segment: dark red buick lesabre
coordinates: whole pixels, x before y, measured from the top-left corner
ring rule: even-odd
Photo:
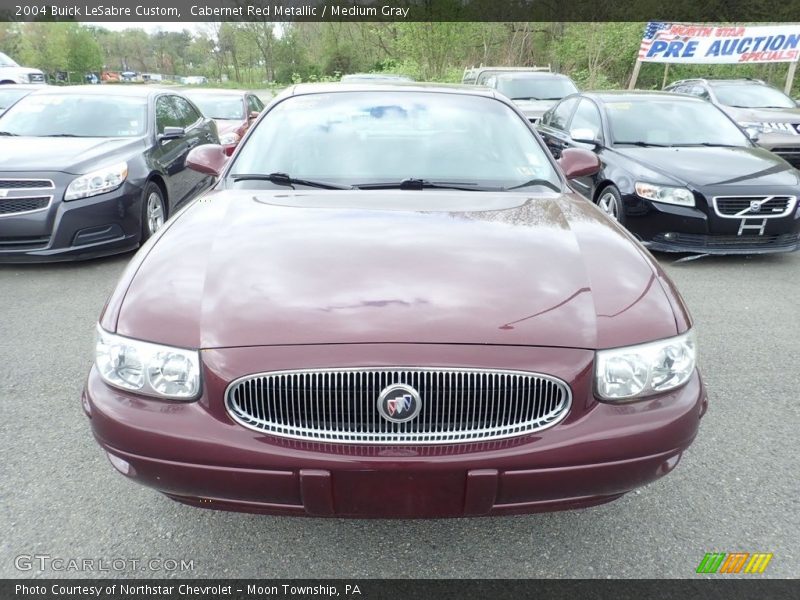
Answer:
[[[196,147],[186,160],[193,169],[220,176],[213,190],[174,216],[136,255],[108,302],[98,323],[96,357],[82,398],[95,435],[116,470],[181,502],[201,507],[292,515],[367,517],[442,517],[510,514],[591,506],[608,501],[671,472],[694,438],[708,401],[695,362],[695,340],[690,317],[676,289],[649,254],[622,228],[569,188],[568,178],[594,174],[600,168],[594,155],[579,149],[565,150],[558,166],[520,111],[493,91],[416,85],[346,86],[334,84],[291,88],[272,102],[229,160],[219,146]]]

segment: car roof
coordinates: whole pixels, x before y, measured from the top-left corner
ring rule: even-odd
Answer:
[[[206,94],[211,95],[222,95],[241,96],[252,93],[250,91],[237,89],[215,88],[179,88],[179,91],[189,96]]]
[[[42,86],[32,93],[37,95],[52,94],[64,95],[71,94],[88,94],[102,96],[114,95],[115,96],[138,97],[146,98],[156,94],[167,92],[174,93],[180,93],[180,90],[172,89],[159,86],[146,85],[106,84],[66,86]]]
[[[326,83],[313,83],[297,84],[286,89],[279,96],[310,94],[359,92],[432,92],[480,96],[494,98],[498,97],[494,90],[482,86],[454,84],[415,82],[400,82],[384,83],[356,82],[343,85],[338,82]]]
[[[508,72],[501,72],[496,75],[498,80],[525,79],[556,78],[569,79],[569,76],[563,74],[544,71],[512,71]]]
[[[669,92],[642,90],[603,90],[601,91],[593,91],[583,92],[577,95],[588,97],[596,100],[600,102],[615,101],[637,101],[660,100],[669,100],[681,102],[707,102],[701,98],[694,96]]]
[[[4,84],[0,87],[0,91],[7,89],[11,89],[32,90],[44,89],[45,86],[41,84]]]

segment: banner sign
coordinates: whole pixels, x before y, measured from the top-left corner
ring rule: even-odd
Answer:
[[[650,21],[647,26],[640,47],[638,60],[644,62],[697,64],[735,64],[781,62],[795,62],[800,56],[800,23],[764,26],[745,26],[677,23]]]

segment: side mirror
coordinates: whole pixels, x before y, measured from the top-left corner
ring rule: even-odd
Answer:
[[[760,139],[760,135],[761,133],[759,129],[755,127],[745,127],[745,132],[750,140],[755,143]]]
[[[164,128],[162,133],[158,135],[158,141],[164,141],[182,138],[185,134],[185,130],[180,127],[174,127],[168,126]]]
[[[574,142],[587,144],[595,146],[599,145],[599,135],[591,129],[587,128],[577,128],[570,131],[570,137]]]
[[[218,144],[204,144],[194,148],[188,153],[185,163],[186,167],[195,171],[211,176],[218,177],[222,171],[228,158],[223,147]]]
[[[599,172],[601,168],[601,164],[599,158],[592,152],[588,150],[576,148],[569,148],[561,151],[561,156],[557,161],[567,179],[574,179],[580,177],[590,176]]]
[[[257,119],[260,114],[260,112],[258,111],[251,111],[248,116],[248,119],[251,121]]]

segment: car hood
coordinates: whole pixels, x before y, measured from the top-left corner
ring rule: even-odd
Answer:
[[[529,118],[533,117],[537,118],[541,117],[544,113],[555,105],[557,101],[553,100],[538,100],[534,101],[528,100],[513,100],[514,104]]]
[[[798,186],[798,178],[796,170],[790,165],[767,150],[759,147],[711,147],[639,148],[617,147],[615,151],[639,163],[646,170],[640,175],[645,179],[654,179],[653,183],[661,183],[685,185],[693,187],[701,187],[730,184],[760,186]]]
[[[624,231],[592,205],[573,195],[529,198],[526,194],[434,191],[291,192],[254,190],[211,192],[197,201],[170,225],[141,262],[130,267],[130,286],[122,285],[110,301],[100,324],[123,335],[182,347],[203,348],[299,344],[400,343],[490,344],[597,348],[638,343],[677,334],[675,300],[654,261]]]
[[[744,108],[725,106],[724,109],[732,118],[738,122],[777,122],[800,123],[800,107],[796,108]]]
[[[2,137],[3,151],[0,155],[0,171],[28,172],[41,171],[58,171],[73,174],[82,174],[115,161],[130,151],[144,145],[142,138],[70,138],[48,137]]]

